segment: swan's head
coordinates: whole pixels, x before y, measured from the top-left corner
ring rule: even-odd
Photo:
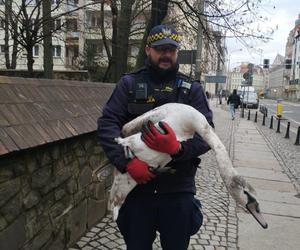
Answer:
[[[263,216],[260,210],[259,204],[255,196],[255,192],[254,188],[241,176],[237,175],[231,179],[231,182],[229,186],[230,188],[230,192],[233,197],[237,202],[238,204],[247,209],[262,227],[266,229],[268,225]]]

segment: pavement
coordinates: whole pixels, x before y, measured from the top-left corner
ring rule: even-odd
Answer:
[[[257,197],[260,202],[261,209],[269,225],[268,229],[262,229],[252,216],[239,207],[229,195],[218,172],[216,160],[213,153],[209,152],[201,157],[202,161],[196,177],[197,195],[202,202],[204,218],[204,222],[198,233],[191,238],[189,250],[199,249],[210,250],[231,250],[238,249],[242,250],[279,249],[298,250],[300,245],[299,233],[300,229],[300,146],[294,146],[294,138],[284,139],[283,134],[277,133],[267,126],[263,126],[259,117],[257,124],[252,120],[247,120],[247,116],[241,119],[238,112],[235,120],[231,120],[227,105],[218,105],[215,98],[210,104],[214,114],[214,120],[216,127],[216,132],[226,147],[233,161],[234,166],[240,174],[244,176],[257,191]],[[107,215],[74,245],[68,250],[117,249],[126,249],[123,239],[110,215]],[[154,250],[161,249],[158,236],[153,245]]]

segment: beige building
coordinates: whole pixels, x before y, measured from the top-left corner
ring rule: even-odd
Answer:
[[[272,98],[282,98],[292,100],[300,100],[300,82],[299,78],[300,72],[300,13],[298,18],[295,22],[295,27],[291,30],[287,39],[286,47],[285,52],[285,57],[278,55],[275,59],[269,71],[269,75],[270,77],[269,82],[266,88],[267,95]],[[290,65],[288,68],[287,62],[290,61]]]
[[[244,74],[248,71],[248,63],[244,62],[246,63],[243,63],[237,67],[236,67],[230,72],[229,73],[227,77],[228,77],[227,87],[228,91],[232,92],[234,90],[232,89],[237,89],[241,86],[246,84],[246,82],[244,78]],[[257,93],[261,93],[264,92],[265,86],[265,82],[266,74],[264,70],[259,66],[258,65],[254,65],[253,70],[253,76],[252,85]]]
[[[288,89],[290,99],[296,100],[300,100],[300,79],[299,81],[300,75],[300,13],[299,16],[295,23],[295,27],[292,32],[293,36],[292,57],[292,62],[290,74],[290,82],[289,91]]]

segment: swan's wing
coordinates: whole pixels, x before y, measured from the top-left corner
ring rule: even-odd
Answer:
[[[127,137],[136,133],[140,132],[144,123],[150,120],[151,121],[154,123],[156,123],[162,120],[166,117],[167,110],[163,108],[162,107],[159,107],[149,111],[142,115],[136,118],[123,126],[122,131],[124,137]]]

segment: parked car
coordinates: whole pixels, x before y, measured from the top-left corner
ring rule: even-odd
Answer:
[[[254,92],[245,92],[244,95],[241,95],[241,105],[242,107],[251,108],[257,109],[259,105],[259,99],[256,93]]]

